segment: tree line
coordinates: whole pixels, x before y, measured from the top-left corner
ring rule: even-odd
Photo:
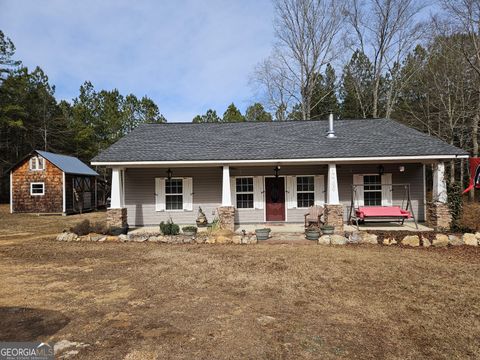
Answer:
[[[193,118],[192,122],[286,121],[326,119],[331,111],[339,118],[352,119],[387,117],[395,119],[466,150],[473,156],[479,156],[478,129],[480,118],[480,7],[478,0],[346,0],[273,0],[275,41],[270,55],[255,66],[250,77],[254,101],[243,114],[232,102],[221,116],[213,108]],[[159,123],[167,121],[153,100],[147,97],[139,98],[132,94],[124,95],[117,90],[98,90],[88,81],[80,87],[78,96],[71,101],[55,100],[55,86],[50,83],[46,74],[38,67],[31,71],[15,58],[15,47],[11,39],[0,31],[0,167],[6,169],[31,150],[37,148],[74,155],[87,162],[100,151],[142,123]],[[463,180],[467,177],[464,161],[451,163],[449,177],[450,181]]]

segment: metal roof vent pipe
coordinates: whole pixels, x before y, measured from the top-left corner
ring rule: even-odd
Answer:
[[[336,138],[337,136],[335,135],[334,126],[334,118],[333,113],[330,113],[329,118],[329,129],[327,133],[327,138]]]

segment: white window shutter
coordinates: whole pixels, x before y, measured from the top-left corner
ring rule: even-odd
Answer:
[[[183,209],[187,211],[193,211],[193,179],[191,178],[184,178],[183,181]]]
[[[289,209],[293,209],[297,207],[297,201],[296,188],[297,190],[296,177],[294,176],[287,176],[287,192],[286,196],[287,200],[287,208]]]
[[[230,179],[231,197],[231,205],[235,207],[237,207],[236,196],[236,179],[235,177],[231,177]]]
[[[361,174],[357,174],[353,175],[353,184],[356,185],[360,185],[362,186],[357,186],[352,190],[355,190],[354,194],[354,205],[355,207],[364,206],[364,186],[363,188],[364,180],[364,176]]]
[[[165,178],[155,178],[155,210],[158,211],[165,211]]]
[[[264,194],[263,177],[261,176],[255,176],[253,180],[254,200],[254,208],[257,209],[263,209],[264,207]]]
[[[381,176],[382,190],[382,206],[391,206],[393,205],[392,196],[392,174],[390,173],[386,173]]]
[[[314,204],[317,206],[323,206],[325,202],[325,186],[324,175],[316,175],[314,179]]]

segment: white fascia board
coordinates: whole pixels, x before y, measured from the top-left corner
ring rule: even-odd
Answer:
[[[113,162],[101,162],[103,161],[92,162],[91,165],[98,166],[118,167],[125,166],[167,166],[212,165],[221,166],[219,165],[234,164],[248,165],[277,164],[309,164],[322,163],[326,164],[330,163],[361,162],[398,161],[429,161],[455,159],[468,158],[468,155],[427,155],[423,156],[373,157],[328,158],[294,159],[272,159],[250,160],[209,160],[187,161],[135,161]]]

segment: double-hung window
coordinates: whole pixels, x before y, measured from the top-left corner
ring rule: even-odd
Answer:
[[[236,178],[235,188],[236,192],[236,207],[239,209],[254,209],[254,192],[253,177],[243,177],[241,178]]]
[[[296,178],[297,180],[297,208],[307,208],[314,205],[315,193],[314,176],[300,176]]]
[[[363,179],[364,205],[367,206],[382,206],[382,188],[381,183],[382,185],[381,176],[379,175],[364,175]]]
[[[165,206],[166,210],[183,210],[183,179],[175,178],[170,179],[165,179]]]

